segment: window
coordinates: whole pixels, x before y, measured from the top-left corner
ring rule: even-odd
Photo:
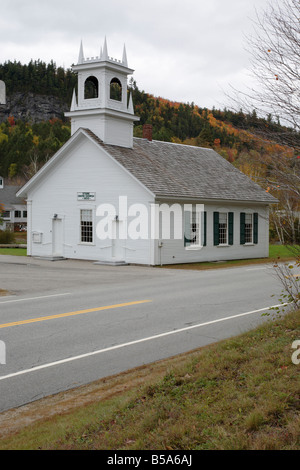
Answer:
[[[122,99],[122,86],[120,80],[116,78],[113,78],[110,83],[110,99],[121,101]]]
[[[91,76],[86,79],[84,87],[84,99],[89,99],[98,98],[98,93],[99,95],[98,89],[99,87],[97,78],[93,76]]]
[[[253,227],[252,218],[252,214],[247,214],[246,212],[245,217],[245,243],[252,243],[253,241]]]
[[[234,222],[234,212],[214,212],[213,220],[214,224],[214,246],[225,245],[233,245],[233,241],[234,229],[233,230]]]
[[[184,214],[185,218],[184,235],[184,247],[198,247],[206,245],[206,212],[200,212],[193,210],[195,211],[186,211]],[[202,245],[200,244],[202,240]]]
[[[227,213],[219,213],[219,244],[227,244],[228,232],[227,217]]]
[[[93,243],[93,217],[92,210],[85,209],[81,209],[80,214],[80,223],[81,237],[80,239],[82,243]]]
[[[14,217],[17,218],[21,218],[21,211],[20,210],[16,210],[14,213]]]
[[[243,244],[257,244],[258,242],[258,213],[241,213],[240,216],[240,243]]]
[[[4,218],[10,218],[10,211],[3,211],[2,216]]]
[[[27,218],[27,211],[23,211],[23,218]]]
[[[3,179],[4,178],[0,177],[0,188],[3,188],[4,184],[3,186]]]

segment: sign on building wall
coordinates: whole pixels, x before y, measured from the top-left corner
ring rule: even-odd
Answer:
[[[95,192],[78,192],[77,195],[77,200],[80,201],[87,201],[87,200],[91,201],[95,201],[96,197],[96,196]]]

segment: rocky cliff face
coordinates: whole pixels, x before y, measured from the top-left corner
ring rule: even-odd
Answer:
[[[0,122],[6,120],[9,116],[13,116],[16,120],[19,119],[34,122],[46,121],[52,118],[57,118],[62,119],[64,116],[64,112],[69,111],[70,105],[53,96],[39,95],[30,92],[26,93],[17,92],[9,96],[6,97],[6,105],[0,105]]]

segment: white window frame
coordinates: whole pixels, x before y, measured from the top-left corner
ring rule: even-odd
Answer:
[[[229,221],[228,212],[219,212],[219,228],[218,226],[219,234],[219,246],[228,246],[229,230]],[[221,219],[224,218],[227,220],[225,222],[221,222]],[[224,225],[224,227],[221,227],[221,225]]]
[[[95,219],[94,215],[95,213],[94,208],[90,207],[83,206],[79,208],[79,244],[88,246],[95,245]],[[91,228],[92,241],[85,241],[83,240],[82,231],[82,221],[83,223],[82,217],[83,211],[89,211],[90,213],[90,220],[85,221],[87,222],[91,222],[92,223]]]
[[[201,227],[200,218],[201,214],[199,211],[193,210],[189,212],[189,216],[190,218],[189,222],[190,226],[189,233],[190,238],[189,239],[189,245],[185,246],[185,249],[189,250],[198,249],[202,247],[201,242]],[[192,238],[193,234],[195,234],[195,238],[193,240]]]
[[[254,218],[253,213],[245,213],[245,245],[252,245],[254,242]],[[250,222],[248,221],[247,223],[247,218],[249,219],[250,217]]]

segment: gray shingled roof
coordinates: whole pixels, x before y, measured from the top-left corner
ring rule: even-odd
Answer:
[[[277,203],[276,199],[213,150],[204,148],[158,141],[150,141],[140,138],[134,138],[133,148],[126,148],[105,144],[88,129],[84,129],[92,138],[157,197],[183,198],[239,201]]]
[[[4,205],[5,209],[9,210],[9,209],[13,208],[14,205],[21,204],[26,204],[26,203],[23,198],[18,198],[16,195],[21,186],[9,185],[4,185],[4,188],[0,188],[0,203]]]

